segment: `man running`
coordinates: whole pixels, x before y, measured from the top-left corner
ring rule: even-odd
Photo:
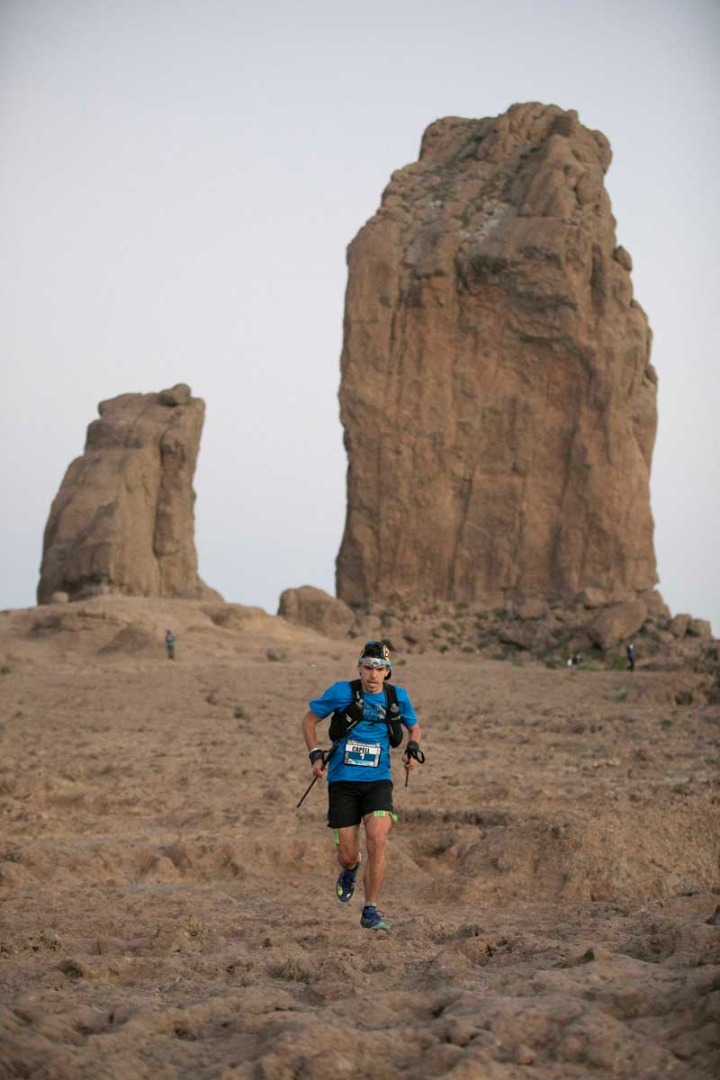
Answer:
[[[363,878],[365,901],[360,922],[363,928],[388,931],[391,927],[377,907],[385,875],[387,837],[395,815],[393,811],[390,748],[402,742],[403,726],[410,733],[403,757],[405,770],[413,770],[418,762],[421,732],[410,697],[402,687],[385,688],[392,672],[389,650],[383,642],[372,641],[366,644],[358,661],[360,679],[354,683],[343,681],[334,683],[318,698],[311,700],[302,722],[302,731],[315,778],[328,775],[328,826],[333,829],[340,872],[336,885],[336,895],[343,904],[351,900],[360,863],[360,823],[364,823],[367,860]],[[317,724],[333,713],[330,734],[333,745],[329,754],[317,747]]]

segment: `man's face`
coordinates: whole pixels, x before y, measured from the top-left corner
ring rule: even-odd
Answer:
[[[360,662],[360,675],[362,686],[364,692],[373,694],[381,692],[388,672],[387,668],[374,667]]]

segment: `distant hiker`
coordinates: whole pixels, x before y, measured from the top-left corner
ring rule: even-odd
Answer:
[[[634,671],[635,663],[634,650],[634,646],[632,642],[627,644],[626,651],[626,656],[628,664],[627,670]]]
[[[334,682],[319,698],[308,701],[309,709],[302,720],[302,731],[315,779],[328,775],[328,825],[333,831],[340,871],[336,884],[336,896],[342,904],[350,901],[354,893],[356,876],[360,863],[360,823],[364,823],[367,860],[363,878],[365,902],[360,922],[363,928],[388,931],[391,927],[377,907],[385,875],[387,837],[393,820],[398,820],[393,811],[390,748],[401,745],[405,727],[409,736],[402,759],[407,775],[424,759],[419,747],[421,732],[412,703],[405,689],[388,685],[392,672],[389,650],[384,642],[367,642],[358,661],[359,680]],[[329,733],[333,746],[324,752],[317,744],[317,724],[332,713]]]
[[[175,637],[171,630],[167,629],[165,637],[165,642],[168,660],[174,660],[175,656]]]

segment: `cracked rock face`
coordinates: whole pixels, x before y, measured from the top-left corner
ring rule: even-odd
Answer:
[[[220,598],[199,579],[194,538],[194,491],[192,487],[205,411],[204,401],[192,397],[188,386],[181,384],[158,394],[125,394],[99,404],[100,418],[89,425],[84,454],[71,463],[54,500],[45,530],[38,603],[48,603],[56,593],[64,591],[71,600],[103,593],[159,597]]]
[[[348,603],[448,600],[499,603],[530,597],[570,597],[589,587],[603,596],[635,596],[657,582],[649,492],[650,468],[656,430],[656,375],[650,363],[651,335],[645,314],[633,298],[630,254],[618,245],[604,177],[612,156],[606,137],[581,125],[576,113],[538,104],[523,104],[494,119],[442,119],[425,130],[419,161],[394,173],[378,211],[350,244],[340,402],[348,460],[346,527],[337,561],[337,595]]]

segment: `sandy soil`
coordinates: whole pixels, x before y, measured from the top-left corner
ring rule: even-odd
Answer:
[[[450,653],[400,656],[395,680],[409,688],[423,724],[427,762],[404,788],[398,772],[389,872],[381,906],[394,928],[390,935],[361,930],[359,896],[345,907],[334,898],[335,863],[321,784],[295,809],[311,778],[298,728],[308,700],[336,678],[353,677],[357,643],[334,642],[253,609],[135,600],[99,601],[0,614],[0,1076],[55,1080],[214,1078],[256,1080],[431,1078],[711,1078],[720,1073],[720,784],[720,706],[676,706],[674,673],[561,670]],[[177,635],[177,659],[167,661],[161,640],[168,625]]]

